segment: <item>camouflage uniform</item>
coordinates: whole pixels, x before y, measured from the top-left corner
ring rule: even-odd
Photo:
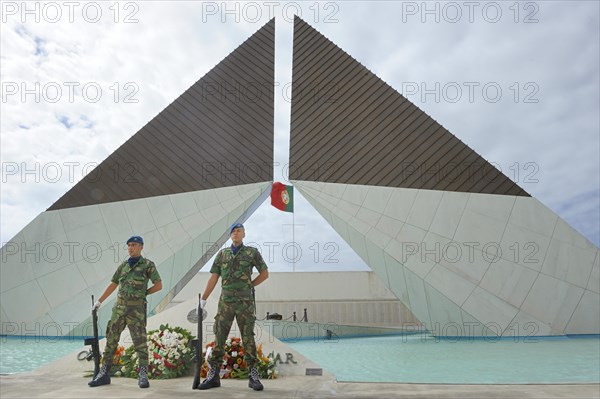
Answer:
[[[111,318],[107,326],[107,343],[102,357],[104,363],[108,359],[113,359],[117,348],[121,333],[127,324],[139,359],[139,366],[148,366],[148,356],[146,326],[146,295],[148,280],[151,280],[153,284],[161,279],[154,263],[141,256],[138,262],[131,268],[127,260],[121,263],[112,278],[112,282],[119,285],[119,289],[116,302],[113,308]]]
[[[214,330],[216,338],[215,346],[208,361],[213,369],[220,369],[224,353],[224,346],[235,316],[237,321],[245,351],[244,359],[249,369],[255,366],[257,359],[256,345],[254,340],[255,310],[253,287],[251,282],[252,268],[256,267],[259,272],[266,270],[267,266],[257,248],[242,245],[235,256],[230,248],[226,248],[220,251],[216,258],[210,271],[220,276],[222,280],[222,291],[215,320]]]

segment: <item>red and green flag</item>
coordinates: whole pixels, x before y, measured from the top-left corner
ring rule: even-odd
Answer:
[[[279,182],[275,182],[272,187],[271,196],[271,205],[278,209],[282,211],[289,212],[293,212],[293,186],[286,185]]]

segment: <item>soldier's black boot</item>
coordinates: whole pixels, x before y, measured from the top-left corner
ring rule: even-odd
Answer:
[[[94,379],[87,384],[91,387],[93,387],[110,384],[111,383],[110,374],[110,366],[103,364],[100,369],[100,370]]]
[[[138,384],[140,388],[147,388],[150,386],[149,381],[147,375],[147,366],[140,366],[140,369],[138,374],[139,378],[139,380]]]
[[[258,370],[254,367],[252,367],[250,371],[249,378],[249,387],[256,391],[260,391],[263,390],[263,386],[259,379]]]
[[[203,390],[210,389],[216,387],[220,387],[220,379],[219,372],[218,368],[210,367],[207,374],[207,378],[198,386],[198,389]]]

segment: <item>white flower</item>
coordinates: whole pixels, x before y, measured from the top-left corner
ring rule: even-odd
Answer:
[[[238,352],[236,351],[232,351],[231,354],[232,357],[236,357],[238,354]]]

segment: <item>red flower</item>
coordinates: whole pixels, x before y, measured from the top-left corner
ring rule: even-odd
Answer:
[[[170,368],[172,369],[177,367],[176,365],[172,364],[166,360],[164,361],[165,367]]]

